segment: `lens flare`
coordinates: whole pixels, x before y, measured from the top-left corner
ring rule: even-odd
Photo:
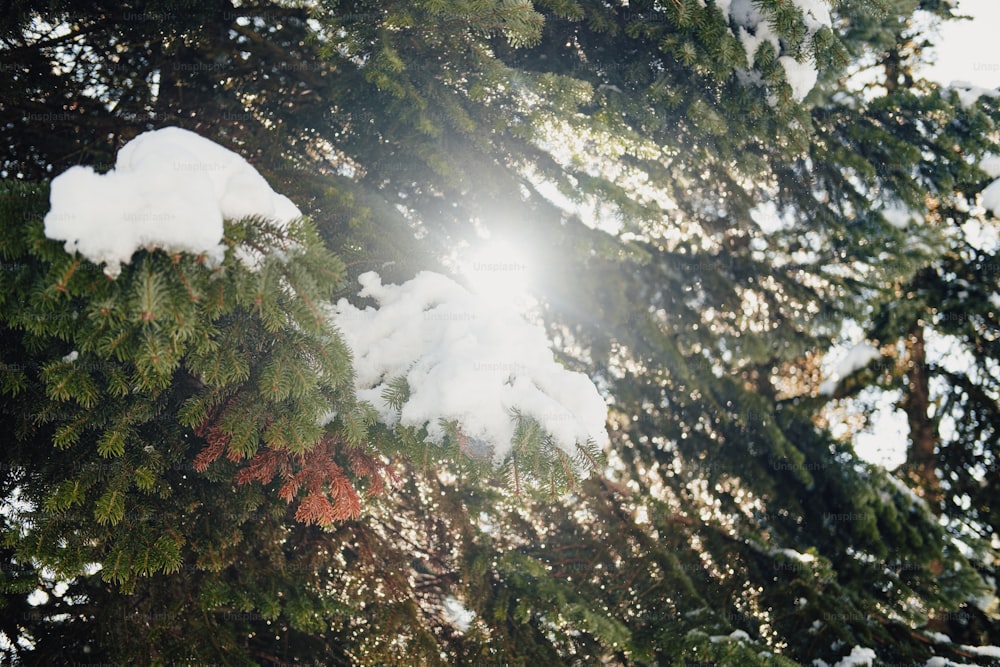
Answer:
[[[523,310],[531,305],[531,256],[524,249],[506,241],[498,240],[484,240],[480,245],[470,248],[461,266],[462,273],[472,291],[491,302]]]

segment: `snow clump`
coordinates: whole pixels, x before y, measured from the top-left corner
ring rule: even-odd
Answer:
[[[839,382],[855,372],[864,368],[873,361],[882,357],[878,349],[866,341],[862,341],[851,348],[845,356],[837,365],[830,377],[819,386],[819,395],[829,396],[833,395]]]
[[[515,430],[514,412],[535,419],[562,450],[575,455],[578,443],[592,441],[601,446],[609,440],[606,429],[607,405],[590,379],[585,374],[568,370],[555,361],[543,328],[526,322],[513,308],[481,299],[450,278],[426,270],[402,285],[384,285],[375,271],[360,275],[361,296],[376,300],[378,307],[361,310],[342,298],[333,309],[332,320],[354,353],[357,397],[374,405],[383,424],[426,428],[429,442],[442,443],[447,432],[439,420],[456,421],[471,443],[481,443],[484,451],[491,446],[495,463],[508,456]],[[382,396],[395,379],[405,378],[410,395],[399,412]]]
[[[813,58],[809,55],[803,60],[783,51],[781,39],[765,15],[753,0],[717,0],[716,5],[730,24],[735,27],[735,35],[743,45],[750,68],[755,65],[757,49],[765,42],[772,45],[784,70],[794,98],[801,102],[814,87],[818,79],[818,71]],[[823,28],[832,28],[830,9],[824,0],[793,0],[794,5],[800,10],[806,29],[805,49],[807,53],[815,35]]]
[[[273,191],[261,174],[239,155],[186,129],[168,127],[138,135],[119,151],[114,169],[102,175],[87,166],[75,166],[56,177],[51,183],[50,210],[44,220],[45,236],[63,242],[68,253],[80,252],[86,259],[105,266],[105,274],[115,278],[136,251],[143,248],[205,255],[209,265],[217,265],[224,259],[223,221],[258,216],[284,225],[303,215],[288,198]]]
[[[876,654],[873,649],[859,646],[855,646],[849,655],[838,661],[833,667],[870,667],[877,658]],[[813,662],[814,667],[829,667],[828,663],[820,659],[815,659]]]
[[[987,174],[991,179],[996,179],[981,192],[981,202],[983,207],[996,215],[1000,213],[1000,156],[986,156],[979,164],[979,168]]]

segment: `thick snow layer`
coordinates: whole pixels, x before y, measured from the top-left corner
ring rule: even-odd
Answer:
[[[737,35],[744,48],[749,66],[753,67],[756,61],[756,53],[761,44],[766,41],[771,42],[774,47],[776,53],[780,51],[780,42],[776,34],[765,23],[752,33],[742,26],[739,26]]]
[[[952,89],[958,94],[960,103],[965,108],[971,108],[982,96],[991,97],[996,97],[1000,96],[1000,90],[979,87],[965,81],[953,81],[948,87]]]
[[[962,645],[961,648],[966,651],[978,655],[993,658],[1000,658],[1000,647],[996,646],[976,646]]]
[[[782,548],[780,549],[774,549],[769,552],[772,555],[782,554],[788,558],[796,560],[805,563],[810,563],[816,560],[812,554],[805,554],[789,548]]]
[[[735,34],[743,45],[750,68],[755,65],[756,53],[762,43],[770,43],[778,57],[778,61],[785,70],[786,78],[792,89],[793,98],[801,102],[815,85],[818,79],[818,71],[812,58],[807,56],[803,62],[783,52],[781,39],[770,24],[768,19],[753,0],[717,0],[716,4],[724,16],[735,28]],[[829,8],[825,0],[792,0],[796,7],[801,11],[807,32],[806,39],[807,51],[815,34],[824,27],[833,27]]]
[[[981,202],[983,207],[996,215],[1000,215],[1000,178],[985,188],[981,193]]]
[[[119,151],[114,170],[100,175],[90,167],[74,166],[51,181],[50,210],[45,219],[45,236],[64,241],[67,252],[80,252],[87,260],[106,264],[105,272],[114,278],[120,271],[120,265],[129,262],[133,253],[142,248],[161,248],[169,252],[205,254],[209,262],[220,263],[224,257],[223,220],[259,216],[284,224],[302,215],[289,199],[274,192],[264,179],[243,157],[190,131],[172,126],[139,135]]]
[[[383,422],[394,426],[398,414],[382,396],[391,380],[404,376],[411,392],[397,419],[405,426],[427,427],[429,441],[441,443],[445,435],[440,419],[457,421],[471,444],[493,447],[494,460],[501,460],[509,453],[514,432],[513,411],[535,418],[565,452],[576,453],[575,445],[591,439],[601,445],[608,441],[606,429],[607,405],[585,374],[568,371],[554,360],[544,330],[525,321],[512,309],[478,298],[450,278],[433,272],[422,272],[403,285],[383,285],[376,272],[360,275],[361,296],[373,298],[380,307],[360,310],[343,298],[334,308],[333,320],[354,353],[357,396],[375,406]]]
[[[981,200],[982,206],[986,209],[994,212],[994,214],[1000,214],[1000,156],[987,156],[980,161],[979,166],[989,177],[996,179],[981,192]]]
[[[926,662],[924,667],[961,667],[962,663],[956,663],[946,658],[937,656],[939,657],[932,657]]]
[[[915,224],[919,224],[921,221],[919,214],[899,203],[890,203],[885,206],[882,211],[883,217],[894,227],[898,229],[904,230],[909,228]]]
[[[462,633],[466,633],[475,617],[475,613],[470,611],[458,600],[452,596],[448,596],[443,600],[444,614],[447,621]]]
[[[777,60],[785,69],[787,80],[792,89],[792,95],[797,101],[802,101],[814,87],[818,79],[818,71],[812,62],[801,62],[790,56],[782,56]]]
[[[834,372],[838,376],[845,377],[865,367],[872,361],[880,358],[881,354],[878,349],[866,341],[862,341],[854,346],[842,360],[838,364]]]
[[[843,658],[834,665],[834,667],[870,667],[877,658],[876,654],[873,649],[855,646],[849,655]]]
[[[710,643],[719,643],[725,641],[735,641],[740,642],[745,641],[750,642],[751,638],[745,631],[737,629],[728,635],[718,635],[709,637]]]
[[[881,358],[881,353],[876,348],[866,341],[862,341],[851,348],[837,365],[829,378],[822,383],[819,389],[819,394],[829,396],[833,394],[840,380],[865,367],[872,361]]]
[[[1000,156],[987,156],[982,159],[979,164],[979,168],[985,172],[992,178],[1000,178]]]
[[[832,27],[832,20],[829,7],[826,0],[795,0],[794,4],[796,4],[803,14],[806,26],[810,33],[815,33],[823,27]]]

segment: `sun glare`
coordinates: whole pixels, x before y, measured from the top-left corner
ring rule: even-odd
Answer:
[[[512,306],[522,311],[531,305],[531,266],[530,255],[524,249],[505,241],[497,240],[483,240],[480,244],[467,250],[460,265],[462,274],[471,290],[483,298],[499,305]]]

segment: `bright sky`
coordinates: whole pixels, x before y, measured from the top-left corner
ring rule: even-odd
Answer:
[[[996,29],[1000,24],[1000,0],[960,0],[958,13],[973,16],[973,20],[949,22],[941,31],[940,39],[935,40],[939,45],[936,51],[936,64],[925,71],[925,77],[947,85],[953,81],[966,81],[981,87],[992,88],[1000,87],[1000,44],[997,40]]]

